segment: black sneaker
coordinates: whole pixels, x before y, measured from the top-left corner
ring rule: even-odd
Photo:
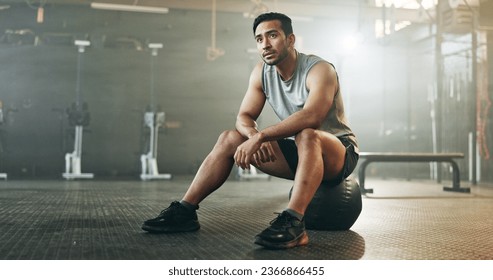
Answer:
[[[308,244],[308,236],[305,230],[304,220],[300,220],[294,217],[284,210],[278,217],[271,221],[269,227],[256,236],[255,243],[271,249],[285,249]]]
[[[169,207],[165,209],[155,218],[145,221],[144,222],[141,228],[146,231],[154,233],[161,233],[184,232],[195,231],[199,229],[200,225],[198,221],[197,215],[195,210],[190,210],[177,201],[173,201]]]

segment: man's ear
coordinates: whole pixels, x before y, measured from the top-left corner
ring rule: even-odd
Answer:
[[[288,37],[289,46],[294,47],[296,39],[295,35],[293,34],[295,33],[291,33]]]

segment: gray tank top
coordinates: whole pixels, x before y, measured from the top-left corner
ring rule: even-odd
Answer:
[[[264,63],[263,68],[262,82],[263,90],[269,103],[278,117],[283,120],[294,113],[302,109],[309,94],[306,84],[306,80],[309,70],[317,63],[321,62],[330,63],[315,55],[308,55],[301,53],[297,53],[297,66],[293,75],[289,80],[283,81],[277,72],[275,66],[271,66]],[[344,137],[357,148],[357,143],[356,138],[349,126],[344,113],[344,107],[340,91],[338,87],[332,106],[319,129],[326,131],[340,138]]]

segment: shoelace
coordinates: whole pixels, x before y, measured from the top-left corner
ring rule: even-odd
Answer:
[[[176,212],[179,206],[179,202],[175,201],[173,202],[172,202],[170,206],[165,209],[161,211],[158,217],[162,217],[168,213],[172,213]]]
[[[295,218],[293,217],[291,217],[288,213],[284,212],[280,213],[279,212],[275,212],[273,213],[279,215],[270,222],[270,223],[272,226],[279,227],[286,227],[290,225],[291,225],[290,220],[291,218]]]

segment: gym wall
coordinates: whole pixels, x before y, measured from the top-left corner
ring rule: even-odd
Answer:
[[[257,54],[246,50],[255,48],[251,27],[252,21],[237,13],[217,12],[217,47],[225,50],[225,54],[212,61],[206,59],[206,50],[211,44],[211,11],[196,11],[172,10],[164,15],[103,11],[77,6],[46,6],[43,23],[36,23],[36,10],[19,4],[0,14],[0,99],[3,104],[4,120],[0,127],[0,171],[9,173],[9,178],[60,178],[64,168],[64,155],[73,150],[74,127],[69,127],[66,110],[74,102],[77,72],[77,49],[74,45],[74,39],[90,40],[91,45],[82,56],[80,83],[82,98],[89,106],[91,122],[84,130],[82,164],[83,171],[95,173],[96,178],[138,178],[140,171],[140,155],[146,151],[148,130],[144,125],[144,113],[149,103],[150,81],[150,52],[146,47],[149,42],[164,43],[155,60],[155,84],[156,102],[166,114],[168,128],[160,130],[158,162],[161,173],[194,174],[222,130],[233,129],[237,111],[247,86],[250,71],[259,59]],[[367,36],[358,50],[351,54],[341,52],[344,36],[358,28],[357,18],[341,19],[316,18],[313,22],[294,21],[294,29],[301,51],[318,54],[335,64],[339,74],[348,117],[364,151],[432,151],[430,108],[428,88],[433,84],[434,70],[433,41],[414,43],[412,38],[428,26],[416,27],[379,41],[371,37],[372,19],[360,22]],[[393,166],[375,164],[379,174],[386,176],[404,176],[412,170],[414,177],[429,178],[429,168],[423,165]],[[453,135],[463,135],[447,149],[467,153],[467,135],[461,124],[447,129],[457,129]],[[258,122],[264,127],[278,120],[267,107]],[[461,166],[462,178],[467,178],[467,166]]]

